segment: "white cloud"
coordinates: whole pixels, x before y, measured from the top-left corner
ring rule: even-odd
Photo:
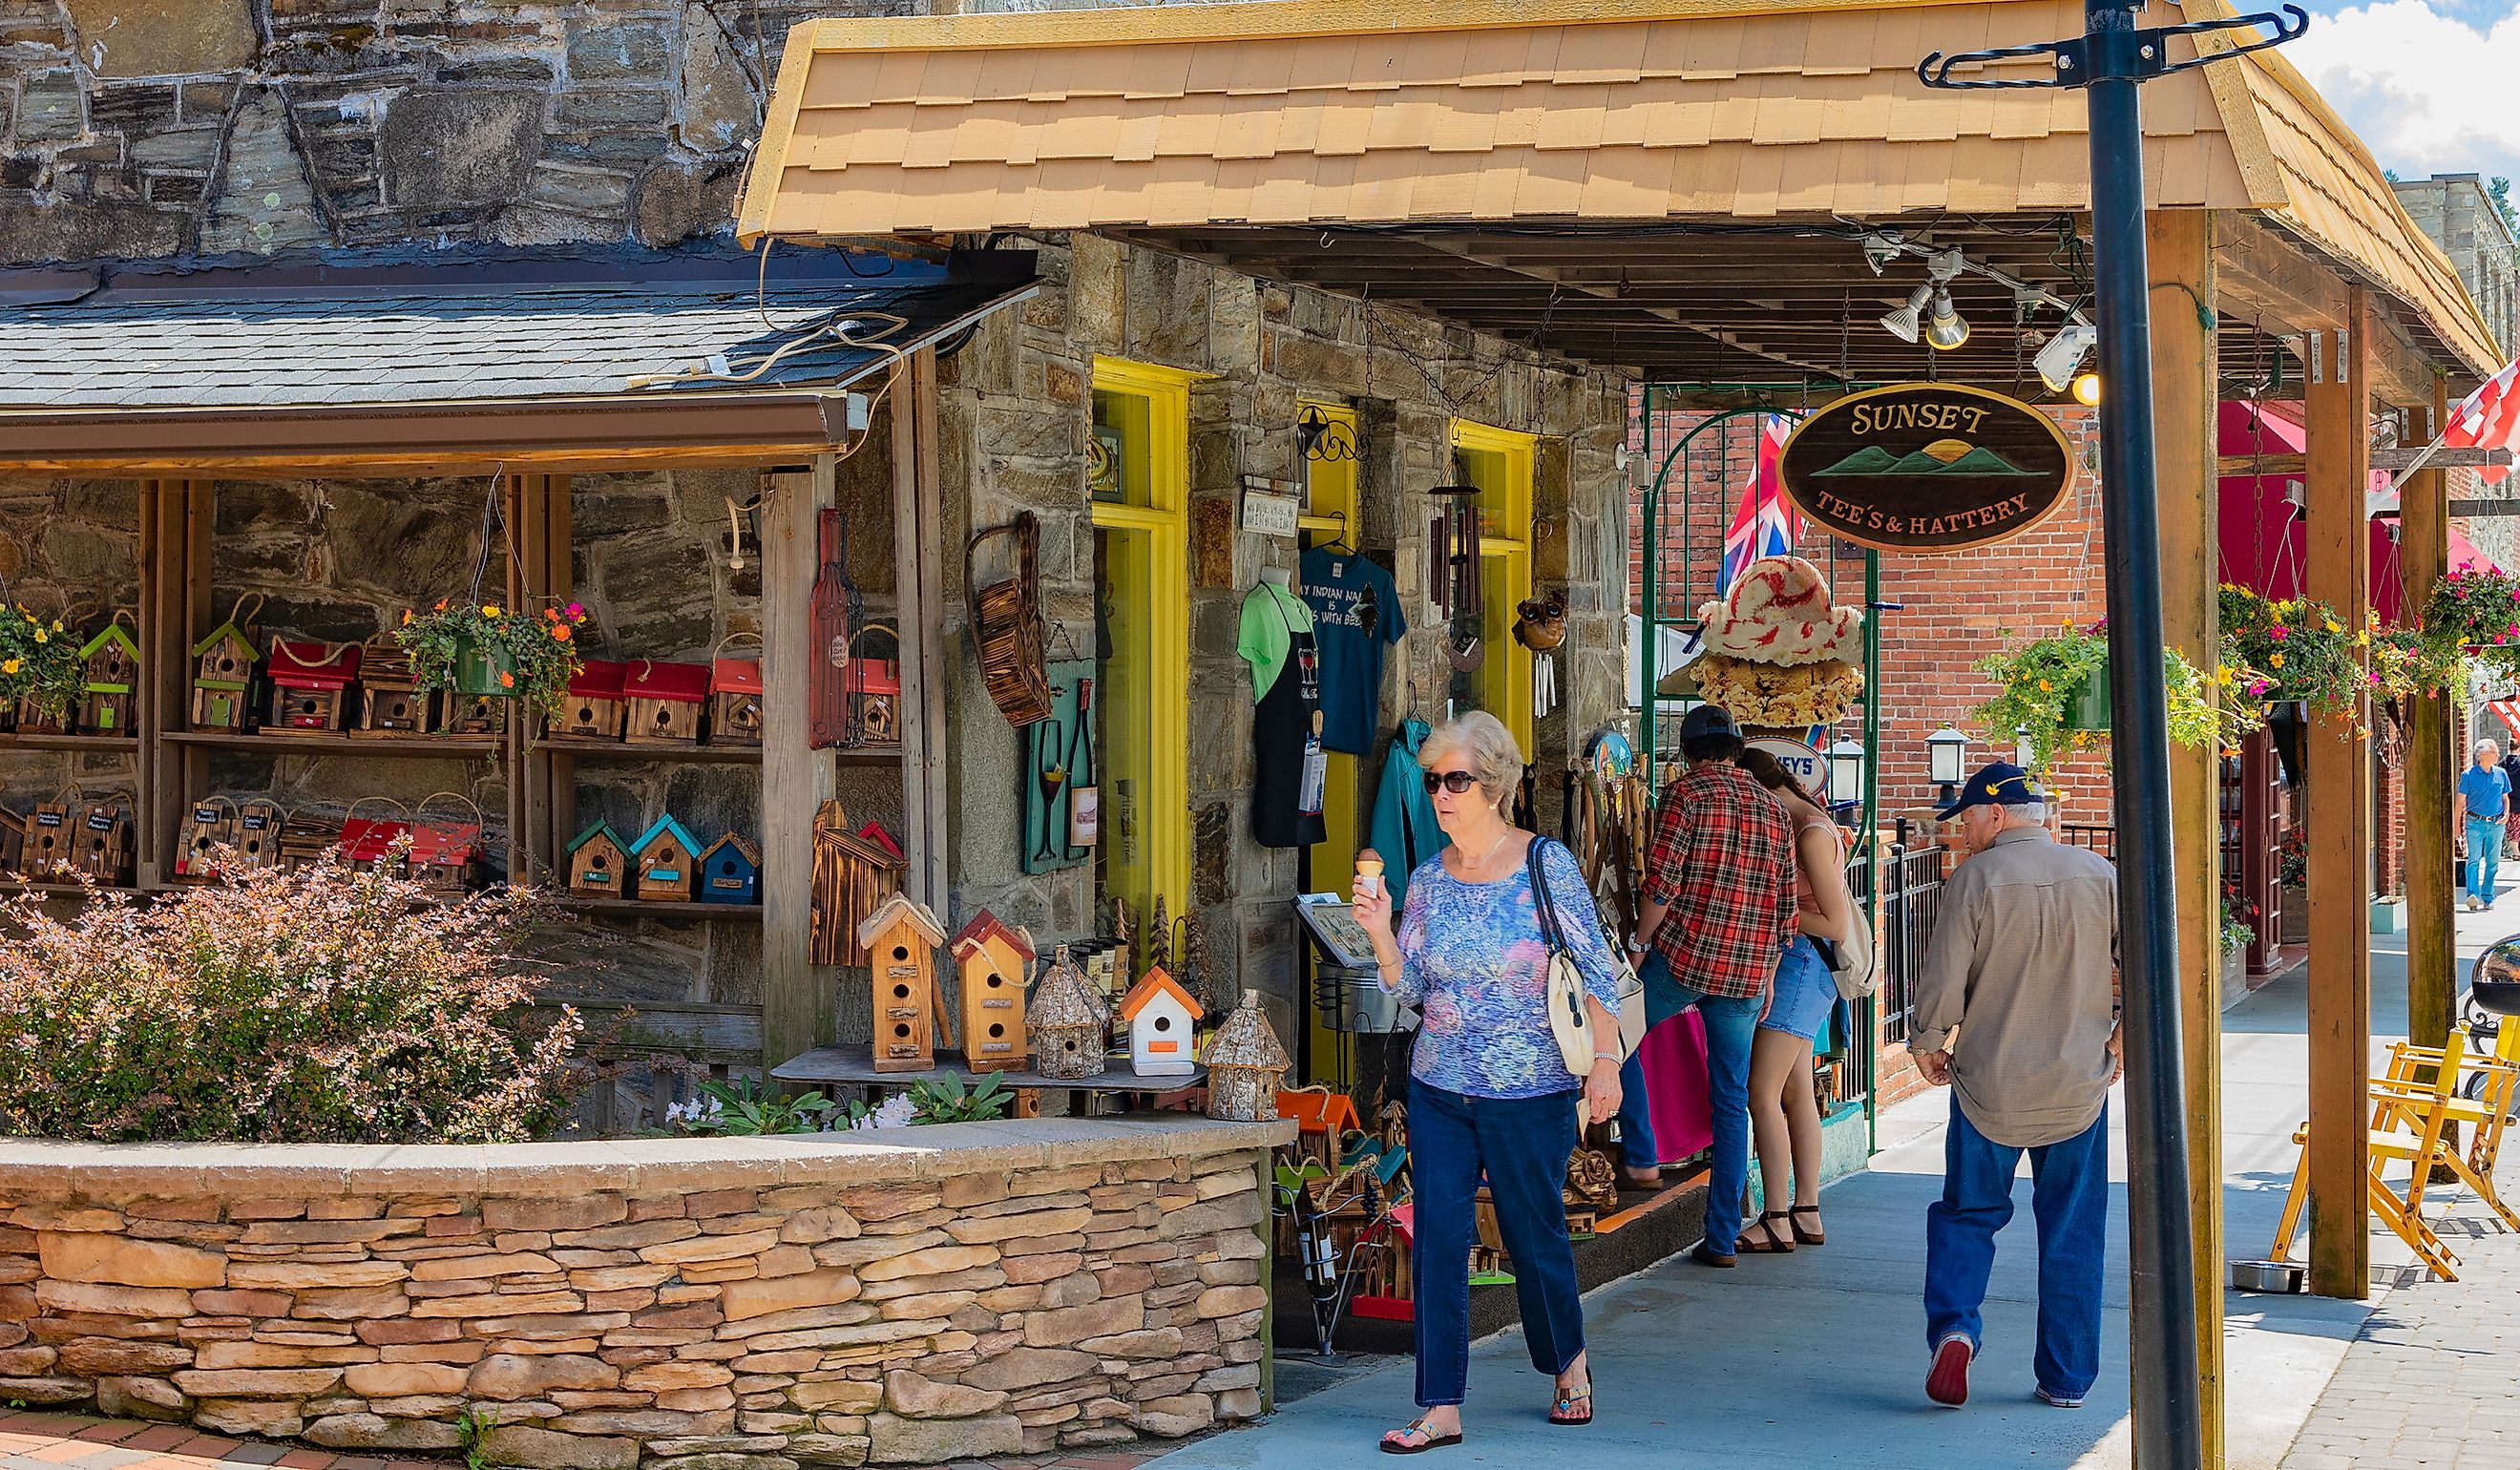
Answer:
[[[2314,17],[2308,33],[2282,50],[2359,134],[2385,166],[2406,177],[2463,172],[2520,177],[2520,112],[2511,106],[2512,79],[2520,76],[2520,15],[2506,15],[2482,28],[2422,0],[2391,0]]]

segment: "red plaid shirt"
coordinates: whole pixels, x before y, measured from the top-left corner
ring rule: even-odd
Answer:
[[[1666,787],[1647,860],[1642,898],[1671,907],[1652,941],[1681,984],[1718,997],[1742,998],[1758,995],[1770,985],[1783,949],[1799,928],[1793,831],[1782,806],[1745,771],[1726,761],[1694,767]]]

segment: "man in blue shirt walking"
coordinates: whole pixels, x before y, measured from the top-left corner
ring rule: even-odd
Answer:
[[[2468,869],[2468,908],[2471,912],[2493,908],[2506,815],[2512,795],[2512,784],[2498,765],[2498,750],[2495,742],[2486,739],[2473,746],[2471,766],[2461,774],[2458,783]]]

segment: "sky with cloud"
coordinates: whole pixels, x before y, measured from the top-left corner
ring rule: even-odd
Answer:
[[[2384,165],[2405,178],[2465,172],[2520,178],[2520,110],[2513,106],[2513,87],[2520,79],[2520,19],[2511,0],[2388,0],[2364,6],[2300,0],[2314,17],[2309,31],[2283,51],[2357,131]]]

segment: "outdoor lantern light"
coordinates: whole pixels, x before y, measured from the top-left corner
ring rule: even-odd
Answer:
[[[2075,384],[2077,369],[2096,343],[2096,330],[2089,324],[2077,320],[2068,322],[2038,351],[2034,363],[2041,379],[2051,392],[2064,392]]]
[[[1929,779],[1938,784],[1940,805],[1948,806],[1957,799],[1957,787],[1963,779],[1965,756],[1968,740],[1965,735],[1948,724],[1927,737],[1929,764]]]
[[[1827,748],[1829,805],[1861,803],[1863,794],[1867,751],[1864,744],[1849,737],[1842,737]]]
[[[1970,333],[1967,323],[1959,317],[1948,287],[1938,283],[1931,288],[1931,314],[1925,321],[1924,338],[1931,347],[1944,351],[1954,350],[1967,342]]]
[[[2034,754],[2029,732],[2026,726],[2017,726],[2015,731],[2016,738],[2013,763],[2026,770],[2031,767]]]

